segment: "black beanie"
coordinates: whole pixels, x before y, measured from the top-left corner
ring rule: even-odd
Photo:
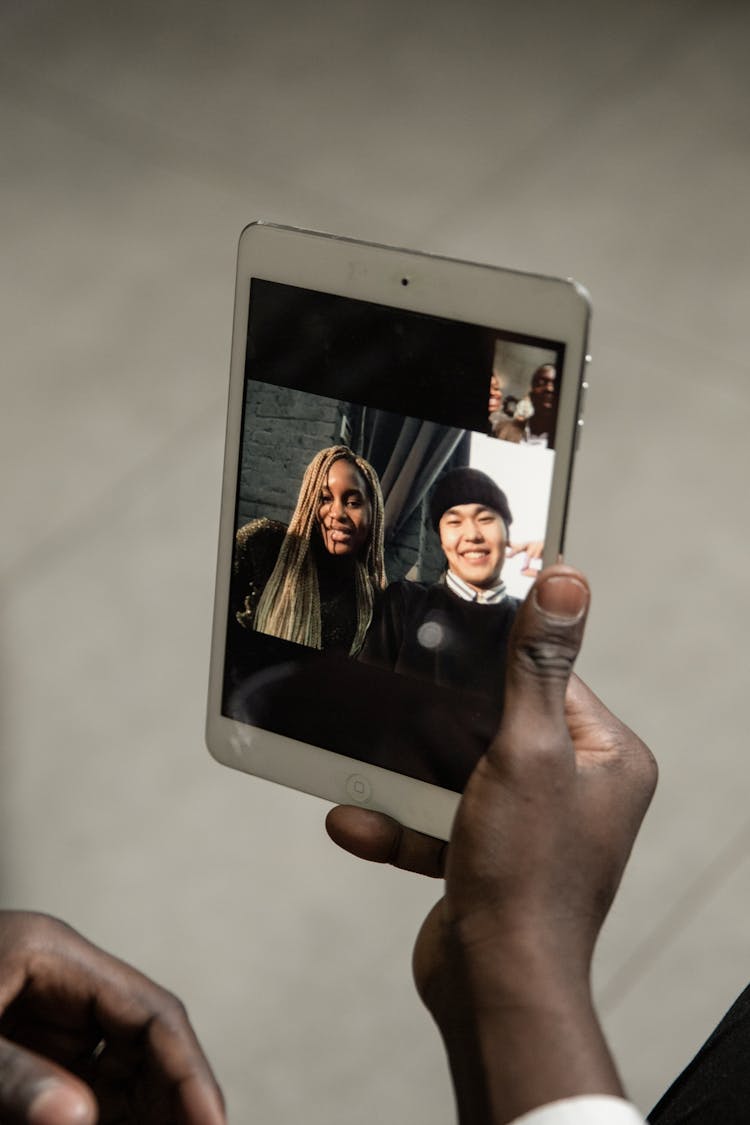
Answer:
[[[429,503],[430,518],[434,528],[437,532],[440,520],[446,509],[465,504],[479,504],[500,514],[508,530],[512,522],[512,518],[506,495],[489,476],[478,470],[469,467],[453,469],[445,474],[439,479],[432,492]]]

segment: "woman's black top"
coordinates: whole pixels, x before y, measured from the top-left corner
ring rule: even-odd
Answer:
[[[258,604],[276,563],[288,528],[282,523],[261,517],[245,525],[237,531],[233,574],[230,618],[234,618],[244,629],[252,629]],[[323,650],[348,654],[355,636],[357,625],[357,613],[354,559],[346,557],[333,557],[326,550],[317,531],[310,542],[317,571],[321,612],[321,637]]]

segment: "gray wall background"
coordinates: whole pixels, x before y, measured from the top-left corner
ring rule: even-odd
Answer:
[[[571,513],[568,557],[588,570],[595,594],[581,673],[650,743],[661,761],[661,785],[598,952],[595,987],[627,1087],[645,1109],[682,1065],[747,979],[750,946],[747,730],[747,314],[750,285],[747,6],[730,0],[508,4],[334,0],[321,8],[294,3],[29,1],[0,8],[2,410],[0,414],[4,534],[0,543],[0,832],[3,902],[53,911],[183,995],[218,1070],[235,1121],[362,1125],[385,1120],[448,1125],[455,1115],[441,1046],[410,985],[409,953],[418,925],[439,887],[338,854],[322,833],[323,804],[215,766],[202,738],[237,233],[258,217],[526,269],[575,276],[591,289],[595,306],[591,387]]]

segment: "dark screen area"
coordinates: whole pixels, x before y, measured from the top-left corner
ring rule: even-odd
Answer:
[[[487,432],[487,399],[497,337],[560,350],[560,344],[501,332],[495,328],[477,326],[253,278],[245,376],[280,386],[364,404],[370,407],[478,432]]]

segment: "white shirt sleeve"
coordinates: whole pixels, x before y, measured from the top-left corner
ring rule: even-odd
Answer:
[[[603,1095],[586,1095],[561,1100],[538,1108],[514,1120],[508,1125],[646,1125],[645,1120],[632,1104],[619,1097]]]

